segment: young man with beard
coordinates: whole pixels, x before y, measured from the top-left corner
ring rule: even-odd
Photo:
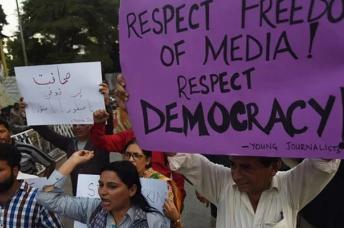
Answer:
[[[25,182],[17,180],[17,177],[20,167],[21,154],[16,149],[13,145],[5,143],[0,143],[0,227],[34,227],[59,228],[63,226],[59,219],[55,214],[50,212],[36,202],[37,189],[34,189]]]

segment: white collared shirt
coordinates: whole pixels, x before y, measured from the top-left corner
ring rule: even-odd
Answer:
[[[318,159],[311,160],[307,159],[295,168],[285,172],[278,172],[274,177],[270,188],[262,193],[257,208],[255,212],[246,193],[243,193],[239,191],[231,176],[231,169],[223,166],[212,163],[203,156],[194,154],[180,154],[168,158],[171,169],[180,172],[193,183],[195,188],[211,202],[217,206],[217,215],[216,228],[296,228],[297,213],[321,191],[331,179],[334,175],[340,163],[340,160],[325,161]]]

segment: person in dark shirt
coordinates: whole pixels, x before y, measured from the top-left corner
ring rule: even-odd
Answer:
[[[344,194],[343,196],[344,188],[344,164],[342,161],[335,176],[319,195],[304,208],[301,212],[302,215],[310,224],[319,228],[344,228],[344,223],[343,219],[344,217],[344,209],[342,208],[344,204]]]
[[[73,125],[73,130],[75,137],[70,137],[64,136],[55,132],[47,126],[33,126],[33,129],[39,133],[43,138],[50,142],[55,146],[67,153],[67,157],[70,157],[75,151],[82,150],[90,150],[95,152],[94,158],[88,162],[77,167],[71,174],[71,178],[73,193],[75,196],[76,192],[78,174],[99,174],[101,169],[104,165],[109,163],[109,154],[103,150],[102,150],[97,147],[89,140],[90,132],[92,125]]]

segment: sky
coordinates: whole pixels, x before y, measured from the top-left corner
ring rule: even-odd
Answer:
[[[0,0],[0,4],[1,4],[4,11],[7,17],[6,17],[8,24],[8,25],[4,27],[3,33],[8,36],[10,36],[14,35],[15,32],[19,30],[18,25],[17,13],[16,8],[16,0]],[[18,2],[19,4],[25,0],[18,0]]]

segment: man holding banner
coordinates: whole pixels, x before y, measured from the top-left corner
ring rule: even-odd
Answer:
[[[126,0],[121,3],[120,16],[121,64],[131,97],[128,103],[128,109],[136,136],[142,147],[147,150],[158,149],[165,151],[184,151],[191,154],[178,155],[169,158],[170,167],[181,172],[195,185],[196,189],[218,207],[217,227],[243,228],[258,227],[296,227],[296,214],[324,188],[334,175],[340,160],[325,160],[309,158],[324,158],[328,159],[343,158],[344,138],[344,107],[343,67],[344,51],[343,40],[344,18],[343,1],[279,1],[173,0],[150,1],[146,0]],[[203,157],[191,153],[201,153],[235,155],[231,157],[231,169],[213,164]],[[280,161],[266,157],[285,157],[308,158],[298,166],[288,172],[278,172]],[[154,84],[154,93],[150,88]]]
[[[296,227],[297,221],[297,215],[300,210],[319,194],[335,175],[341,160],[306,159],[300,164],[291,170],[284,172],[277,171],[281,168],[281,159],[272,157],[263,157],[229,156],[231,169],[211,162],[204,156],[197,154],[177,154],[168,158],[171,170],[179,172],[187,178],[199,192],[218,208],[216,227],[221,228],[225,227],[232,228],[264,227],[285,228],[292,228]]]
[[[230,157],[231,168],[227,168],[223,166],[212,163],[202,156],[195,154],[179,154],[169,158],[170,166],[172,170],[178,170],[193,183],[195,188],[211,202],[217,206],[218,212],[216,227],[220,228],[224,227],[237,228],[260,227],[291,228],[296,226],[298,212],[318,194],[322,190],[335,174],[341,160],[311,160],[307,159],[298,166],[291,170],[286,172],[278,172],[280,165],[280,160],[275,158],[257,157]]]

